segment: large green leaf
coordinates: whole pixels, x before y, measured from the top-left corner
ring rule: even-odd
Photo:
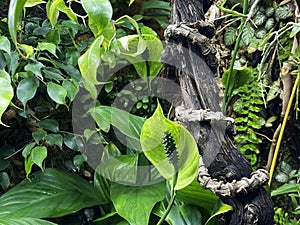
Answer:
[[[191,134],[182,126],[164,117],[162,109],[159,103],[155,112],[152,117],[147,120],[143,125],[140,138],[143,151],[146,156],[165,178],[172,179],[177,171],[174,171],[174,166],[169,161],[166,154],[162,140],[162,136],[164,132],[169,132],[173,138],[176,145],[176,152],[179,157],[178,166],[177,164],[178,172],[178,179],[176,183],[175,189],[178,190],[183,188],[190,184],[194,180],[196,176],[199,163],[199,155],[197,145]]]
[[[186,205],[173,205],[167,217],[166,216],[166,221],[171,225],[191,225],[202,224],[202,215],[200,211],[196,206],[192,205],[184,204]],[[163,206],[159,204],[159,207],[156,207],[154,211],[155,214],[161,217],[164,214],[165,210]]]
[[[166,193],[166,187],[165,182],[161,182],[163,183],[159,183],[147,186],[128,186],[122,185],[115,183],[112,184],[111,189],[111,198],[118,213],[120,215],[126,219],[131,225],[148,225],[150,215],[153,208],[156,203],[163,200]]]
[[[100,56],[100,47],[104,40],[104,36],[98,36],[100,37],[96,38],[89,48],[83,55],[79,57],[78,62],[79,67],[83,78],[87,81],[93,84],[98,84],[97,77],[97,70],[99,66],[101,61]]]
[[[32,76],[30,76],[20,81],[17,88],[17,97],[22,103],[25,109],[27,101],[31,99],[35,96],[37,89],[39,86],[39,81],[36,77]]]
[[[33,218],[9,218],[1,219],[0,217],[0,224],[3,225],[56,225],[56,224],[51,222],[39,219]]]
[[[101,199],[92,184],[75,174],[65,172],[55,169],[46,169],[45,172],[38,172],[30,176],[30,180],[25,180],[11,189],[0,197],[0,219],[15,218],[49,218],[58,217],[73,213],[81,209],[99,204],[101,204]]]
[[[232,206],[225,204],[219,200],[216,204],[213,211],[212,210],[212,215],[210,217],[206,222],[205,225],[213,225],[217,224],[217,220],[220,215],[232,210],[233,209]]]
[[[211,191],[200,186],[199,182],[195,179],[191,184],[186,187],[182,189],[177,191],[176,198],[178,200],[185,203],[192,204],[202,207],[208,210],[212,210],[216,203],[218,199],[218,197],[211,192]]]
[[[125,111],[114,107],[104,106],[99,106],[89,110],[89,111],[93,117],[100,128],[101,129],[102,129],[101,124],[102,126],[105,122],[114,126],[115,127],[128,138],[128,142],[130,138],[131,140],[132,146],[130,147],[136,147],[136,148],[140,147],[139,141],[141,130],[142,127],[145,121],[145,118],[137,116],[136,116]]]
[[[9,74],[3,70],[1,70],[0,73],[0,82],[1,86],[0,91],[0,125],[2,125],[6,126],[1,120],[1,118],[3,114],[9,105],[13,97],[14,93],[13,89],[11,85],[11,82]]]
[[[8,26],[10,34],[11,37],[14,44],[17,44],[17,26],[18,20],[19,20],[25,4],[27,0],[11,0],[10,2],[8,14]]]
[[[104,28],[109,22],[111,20],[113,11],[112,8],[111,4],[109,0],[81,0],[83,7],[87,13],[89,18],[89,26],[93,33],[95,37],[98,37],[102,32]]]

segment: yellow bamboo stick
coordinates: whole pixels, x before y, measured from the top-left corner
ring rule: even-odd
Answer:
[[[284,117],[280,131],[274,154],[272,161],[271,167],[269,172],[270,176],[269,182],[269,186],[271,186],[272,179],[274,172],[276,164],[277,158],[279,151],[281,143],[286,125],[291,108],[293,100],[294,99],[298,84],[299,84],[300,77],[300,73],[298,73],[292,91]]]

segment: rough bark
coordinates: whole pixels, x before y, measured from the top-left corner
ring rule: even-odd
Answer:
[[[215,51],[210,45],[209,40],[214,34],[214,30],[212,25],[204,22],[204,14],[208,9],[213,1],[195,0],[174,0],[171,2],[172,8],[172,15],[171,24],[165,32],[165,36],[168,43],[162,56],[162,60],[165,64],[165,68],[168,78],[172,78],[178,80],[182,91],[182,101],[178,105],[182,105],[185,109],[194,110],[205,110],[209,109],[218,112],[220,108],[219,88],[215,79],[215,73],[217,66],[217,60],[215,56]],[[194,137],[197,142],[203,161],[208,173],[211,178],[222,183],[231,185],[230,182],[234,182],[251,177],[251,167],[249,163],[236,147],[233,144],[230,137],[227,120],[210,120],[208,121],[184,121],[184,124]],[[224,202],[233,206],[234,211],[225,215],[223,219],[223,224],[237,225],[241,224],[246,225],[266,225],[273,224],[273,207],[271,198],[262,186],[263,184],[257,182],[258,187],[228,195],[219,195]],[[176,68],[171,65],[176,65]]]

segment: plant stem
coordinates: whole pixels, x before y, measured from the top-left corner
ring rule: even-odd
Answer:
[[[232,75],[234,64],[239,47],[242,35],[243,30],[247,20],[246,21],[246,17],[242,17],[241,20],[241,26],[240,26],[238,35],[237,39],[235,43],[234,49],[232,54],[232,58],[230,63],[229,72],[226,82],[224,96],[223,104],[222,105],[222,110],[224,114],[225,112],[227,107],[229,95],[231,93],[228,93],[229,88],[230,79]],[[248,8],[248,0],[244,0],[243,3],[243,12],[244,16],[247,12]]]
[[[157,224],[157,225],[161,225],[164,221],[169,213],[172,207],[176,197],[176,190],[175,192],[174,188],[172,188],[172,193],[171,193],[172,195],[167,207],[167,208],[163,215],[160,219],[158,223]]]
[[[175,188],[177,181],[178,177],[177,166],[174,166],[175,175],[174,176],[173,183],[171,188],[172,188],[171,194],[171,198],[166,209],[166,210],[163,215],[160,219],[158,223],[157,224],[157,225],[161,225],[164,221],[169,213],[174,203],[176,196],[176,192]]]
[[[291,96],[289,100],[282,124],[279,135],[275,150],[271,166],[269,173],[270,173],[269,186],[271,185],[272,179],[274,172],[276,164],[277,158],[279,151],[279,150],[283,136],[284,131],[287,123],[288,118],[291,108],[293,100],[294,99],[298,84],[299,84],[300,77],[300,73],[298,73],[292,91]]]

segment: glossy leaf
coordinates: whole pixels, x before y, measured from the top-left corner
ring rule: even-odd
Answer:
[[[11,0],[9,6],[8,17],[8,27],[10,35],[14,44],[18,43],[17,42],[17,24],[20,18],[25,4],[27,0]]]
[[[42,164],[44,160],[47,156],[47,148],[44,146],[38,146],[36,147],[31,150],[31,154],[33,162],[37,165],[43,170],[43,166]]]
[[[78,82],[77,82],[74,80],[64,80],[62,84],[62,85],[65,89],[67,92],[67,97],[71,100],[69,101],[73,101],[76,95],[79,91],[79,86]]]
[[[84,208],[96,205],[101,203],[101,199],[99,197],[96,189],[87,181],[75,174],[65,172],[55,169],[46,169],[45,172],[38,172],[30,176],[30,180],[25,180],[11,189],[0,197],[0,218],[3,219],[28,217],[35,218],[49,218],[58,217],[70,214]]]
[[[56,45],[52,43],[44,42],[39,42],[38,45],[38,49],[42,51],[46,50],[47,51],[49,52],[56,57],[57,57],[56,52]]]
[[[103,124],[102,120],[107,121],[105,122],[112,125],[115,127],[128,138],[132,139],[132,141],[136,143],[136,147],[140,146],[139,144],[139,140],[142,126],[145,121],[145,118],[137,116],[136,116],[125,111],[114,107],[104,106],[99,106],[89,110],[89,111],[93,117],[99,125]]]
[[[49,82],[47,85],[47,92],[51,99],[57,103],[60,104],[66,104],[65,99],[67,95],[67,92],[65,88],[60,85],[57,84],[52,82]]]
[[[31,99],[35,96],[37,89],[39,86],[39,81],[36,77],[32,76],[30,76],[20,81],[17,88],[17,97],[22,103],[25,110],[27,102],[27,101]]]
[[[9,74],[3,70],[1,70],[0,73],[0,82],[1,86],[0,91],[0,125],[8,126],[1,121],[1,118],[3,114],[6,110],[10,103],[13,97],[14,93],[13,87],[11,86],[11,82]]]
[[[59,122],[58,124],[57,120],[51,119],[47,119],[43,120],[39,122],[39,126],[43,128],[53,132],[56,133],[59,131]]]
[[[218,216],[232,210],[232,207],[229,205],[225,204],[220,201],[218,201],[214,208],[213,213],[210,218],[209,218],[205,224],[206,225],[215,225],[217,222],[217,220],[216,220]]]
[[[47,2],[46,9],[48,19],[49,19],[52,26],[53,28],[56,24],[58,19],[59,13],[58,7],[61,2],[63,2],[63,0],[51,0]]]
[[[101,61],[100,58],[100,47],[104,39],[104,37],[102,36],[98,36],[100,37],[96,38],[89,48],[78,60],[78,64],[83,78],[87,81],[92,84],[98,84],[97,77],[97,70],[99,66]]]
[[[186,204],[187,205],[174,205],[171,209],[166,219],[167,222],[171,225],[179,225],[177,224],[184,225],[189,225],[202,224],[202,215],[200,210],[195,206]],[[164,211],[163,209],[158,210],[160,211],[156,210],[155,212],[157,215],[162,216]]]
[[[32,136],[36,143],[39,144],[39,142],[43,139],[44,139],[47,134],[47,132],[41,129],[42,130],[37,130],[33,132],[32,131]]]
[[[175,173],[178,173],[177,183],[174,189],[179,190],[189,185],[195,178],[197,173],[199,162],[199,155],[197,145],[191,134],[182,126],[164,117],[162,109],[159,104],[153,116],[146,120],[142,128],[141,135],[140,139],[143,151],[146,156],[151,162],[166,179],[172,180]],[[162,134],[165,132],[169,132],[172,136],[175,142],[177,148],[176,151],[179,157],[178,166],[179,170],[177,171],[174,170],[174,166],[168,161],[162,142]]]
[[[41,0],[27,0],[26,4],[25,2],[25,7],[33,7],[40,4],[47,3],[45,1]]]
[[[7,173],[5,172],[1,172],[0,175],[0,185],[5,192],[6,192],[10,184],[10,179]]]
[[[176,198],[179,201],[189,204],[191,204],[199,206],[211,211],[215,205],[218,199],[218,197],[211,192],[211,191],[200,186],[199,182],[195,179],[193,182],[186,187],[182,189],[177,191]]]
[[[25,68],[24,66],[25,71],[27,71],[31,73],[33,74],[31,75],[34,75],[39,76],[42,80],[43,78],[41,71],[41,69],[45,66],[40,62],[36,62],[38,63],[30,63],[26,64]]]
[[[166,187],[164,182],[146,186],[128,186],[122,185],[115,183],[112,184],[111,189],[111,198],[113,202],[114,206],[118,213],[120,215],[126,219],[131,225],[149,225],[149,220],[150,214],[153,208],[156,203],[163,200],[165,196],[166,192]]]
[[[34,53],[34,48],[32,46],[25,44],[20,44],[19,46],[21,49],[25,51],[26,55],[26,57],[32,56]]]
[[[3,36],[1,36],[0,39],[0,50],[2,50],[8,53],[10,53],[11,49],[11,45],[10,42],[7,37]]]
[[[111,20],[113,11],[112,8],[111,4],[109,0],[82,0],[81,2],[83,7],[87,13],[88,14],[89,22],[89,26],[93,33],[95,37],[98,37],[102,32],[104,28],[109,22]]]
[[[55,225],[57,224],[48,221],[34,218],[9,218],[1,219],[0,217],[0,224],[3,225]]]

